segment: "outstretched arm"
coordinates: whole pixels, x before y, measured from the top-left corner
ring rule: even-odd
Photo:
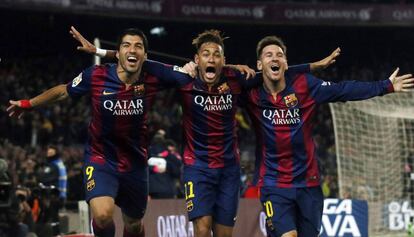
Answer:
[[[190,74],[186,69],[189,67],[185,66],[186,68],[182,67],[169,65],[159,62],[151,60],[146,60],[143,65],[143,71],[144,71],[158,78],[161,86],[165,88],[175,87],[186,84],[192,81]]]
[[[82,36],[78,30],[73,26],[72,25],[70,30],[71,31],[69,31],[73,38],[74,38],[82,45],[77,47],[77,50],[90,54],[95,54],[101,57],[112,58],[116,58],[116,51],[114,50],[97,49],[95,46]]]
[[[388,79],[380,81],[369,82],[353,81],[343,81],[338,83],[326,82],[309,75],[307,77],[308,83],[310,86],[312,97],[319,103],[342,101],[342,102],[349,101],[362,100],[394,92],[405,92],[414,91],[414,79],[411,74],[408,74],[397,76],[399,69],[397,68]]]
[[[7,109],[10,117],[16,117],[20,119],[23,115],[25,111],[34,107],[40,106],[62,100],[68,97],[68,93],[66,88],[66,84],[61,84],[50,89],[35,97],[31,99],[21,100],[16,101],[12,100],[9,101],[10,105]]]

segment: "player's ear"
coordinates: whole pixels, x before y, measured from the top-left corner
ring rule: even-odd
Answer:
[[[116,51],[116,57],[119,61],[119,51]]]
[[[194,61],[197,65],[199,62],[199,58],[198,54],[195,54],[194,59]]]
[[[262,69],[262,64],[260,60],[257,60],[257,68],[260,72]]]
[[[226,65],[226,59],[223,55],[223,65]]]
[[[145,53],[144,56],[144,60],[147,60],[147,53]]]

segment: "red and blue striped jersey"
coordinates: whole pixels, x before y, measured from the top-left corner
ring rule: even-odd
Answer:
[[[224,68],[218,83],[209,90],[206,84],[197,76],[192,82],[182,86],[179,89],[182,98],[183,114],[184,146],[183,159],[185,165],[188,165],[209,168],[220,168],[239,164],[240,157],[236,129],[237,123],[235,119],[239,97],[242,91],[242,85],[245,80],[243,76],[237,71],[228,68]]]
[[[198,77],[189,83],[178,83],[182,101],[183,111],[183,126],[184,134],[183,138],[184,142],[183,160],[185,165],[209,168],[218,168],[227,167],[233,165],[239,165],[240,155],[236,130],[237,124],[235,117],[237,107],[240,103],[239,98],[243,89],[259,86],[262,81],[261,77],[246,80],[244,75],[241,75],[239,71],[225,67],[222,72],[221,77],[217,83],[209,89],[207,85]],[[309,68],[308,64],[291,67],[293,71],[309,72]]]
[[[246,80],[244,75],[241,75],[239,71],[225,67],[222,72],[219,82],[210,88],[197,76],[194,80],[186,74],[180,73],[180,68],[176,66],[172,67],[164,64],[163,70],[150,71],[152,73],[178,87],[181,96],[183,111],[183,128],[184,132],[183,136],[184,144],[183,159],[185,165],[209,168],[219,168],[234,165],[238,165],[240,157],[236,129],[237,123],[235,117],[240,96],[243,88],[257,87],[262,81],[261,77],[257,77],[253,79]],[[305,64],[291,67],[289,71],[309,72],[309,64]]]
[[[168,81],[164,81],[153,73],[147,71],[162,71],[164,65],[150,61],[145,61],[143,67],[141,74],[137,82],[136,82],[128,88],[117,76],[117,64],[109,64],[89,67],[80,74],[67,85],[67,90],[70,96],[75,98],[88,94],[90,95],[91,111],[91,119],[88,130],[88,139],[85,150],[85,159],[89,159],[91,162],[106,163],[115,170],[122,172],[127,172],[137,167],[144,167],[147,165],[148,145],[148,129],[147,125],[148,117],[148,113],[153,102],[156,92],[166,88],[171,85]]]
[[[278,94],[276,99],[261,85],[246,92],[248,111],[254,125],[256,134],[256,161],[255,182],[260,186],[269,186],[285,188],[292,187],[311,187],[320,185],[320,175],[315,150],[315,146],[312,136],[313,120],[318,104],[341,101],[362,100],[392,92],[393,88],[392,83],[388,80],[373,82],[346,81],[337,83],[323,81],[309,74],[298,73],[300,74],[286,74],[286,88]]]
[[[259,84],[257,79],[246,81],[244,77],[239,72],[229,68],[224,68],[218,83],[210,88],[198,77],[187,82],[181,78],[184,74],[177,74],[176,71],[180,71],[179,67],[175,66],[173,67],[165,67],[162,77],[175,82],[180,93],[183,112],[183,138],[184,142],[183,147],[183,160],[185,165],[189,165],[208,168],[219,168],[239,164],[239,151],[236,130],[236,124],[235,115],[237,108],[238,98],[242,91],[242,86],[245,85]],[[187,74],[186,77],[190,78]]]

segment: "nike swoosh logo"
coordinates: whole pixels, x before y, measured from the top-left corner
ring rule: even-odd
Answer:
[[[111,95],[116,93],[117,92],[113,92],[105,91],[104,89],[103,94],[104,95]]]

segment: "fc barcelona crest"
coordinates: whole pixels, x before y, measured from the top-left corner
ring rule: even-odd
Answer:
[[[95,182],[93,178],[91,181],[90,179],[87,183],[87,190],[90,191],[95,187]]]
[[[217,88],[219,93],[222,94],[228,93],[230,91],[230,87],[228,86],[227,82],[226,82],[222,84]]]
[[[275,227],[274,226],[271,218],[266,218],[266,224],[269,230],[271,231],[275,231]]]
[[[194,206],[192,200],[190,200],[186,202],[187,207],[187,211],[191,212],[192,211]]]
[[[291,94],[290,94],[284,97],[283,98],[284,101],[286,106],[290,108],[291,107],[293,107],[297,105],[298,104],[298,100],[295,94],[293,93]]]
[[[145,87],[144,84],[140,84],[138,85],[134,85],[133,87],[133,91],[136,96],[139,96],[144,95],[145,91]]]

